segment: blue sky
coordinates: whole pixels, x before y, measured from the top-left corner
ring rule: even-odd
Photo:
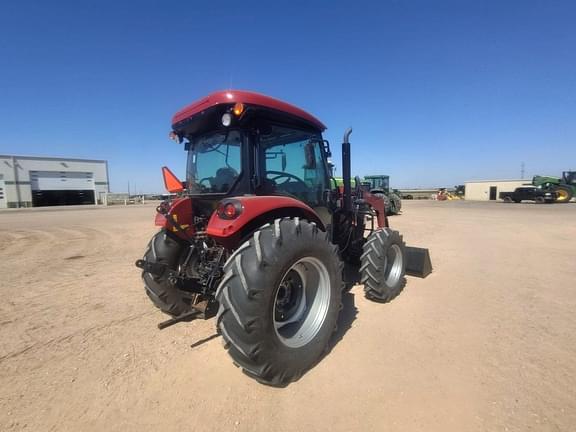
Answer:
[[[160,167],[165,164],[183,176],[186,157],[182,148],[167,139],[173,112],[210,92],[231,87],[259,91],[291,102],[314,114],[329,127],[325,135],[331,142],[337,164],[343,129],[353,125],[353,174],[388,173],[394,187],[452,186],[470,179],[519,178],[521,162],[525,162],[526,174],[554,174],[576,167],[576,3],[571,1],[452,1],[384,0],[372,2],[291,2],[89,1],[22,1],[0,4],[0,153],[98,158],[109,160],[112,191],[125,191],[128,180],[140,192],[162,191]]]

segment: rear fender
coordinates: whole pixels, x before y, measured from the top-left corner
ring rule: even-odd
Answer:
[[[184,197],[182,198],[177,198],[169,203],[162,203],[161,206],[169,206],[167,213],[169,217],[167,217],[163,214],[159,212],[156,214],[155,221],[155,225],[166,229],[182,239],[186,239],[183,233],[176,228],[170,219],[172,219],[179,224],[189,237],[194,233],[193,223],[193,217],[192,200],[188,197]]]
[[[314,210],[299,200],[290,197],[280,196],[244,196],[231,198],[241,203],[242,211],[237,218],[230,220],[224,219],[219,216],[218,212],[214,212],[210,219],[206,230],[209,235],[219,242],[230,248],[234,248],[249,235],[265,224],[282,217],[300,217],[316,223],[322,230],[326,229],[320,218]]]

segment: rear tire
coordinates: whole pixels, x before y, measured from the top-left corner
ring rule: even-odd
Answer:
[[[286,219],[276,220],[260,229],[233,254],[224,266],[225,273],[216,293],[220,306],[217,317],[218,332],[222,335],[225,347],[235,363],[248,375],[263,383],[275,386],[282,386],[296,380],[306,371],[316,364],[328,348],[330,338],[335,329],[340,308],[343,287],[342,276],[343,266],[336,247],[328,239],[328,235],[317,228],[315,224],[298,218]]]
[[[397,296],[402,290],[406,283],[405,274],[406,267],[405,244],[399,232],[386,228],[375,230],[368,238],[364,246],[364,252],[361,258],[361,281],[364,285],[364,289],[366,297],[372,300],[383,302],[388,302]]]
[[[561,185],[559,185],[554,187],[554,191],[555,191],[557,195],[556,202],[559,203],[566,203],[570,201],[573,197],[573,192],[571,188],[567,186]]]
[[[391,210],[390,214],[393,215],[397,215],[400,213],[402,205],[401,203],[401,199],[397,194],[391,193],[388,197],[390,201],[391,205],[390,204]]]
[[[388,196],[382,192],[373,192],[372,195],[383,200],[384,202],[384,207],[386,215],[391,215],[395,214],[393,209],[393,204]]]
[[[186,300],[181,291],[176,286],[169,282],[167,271],[159,276],[143,271],[142,278],[144,282],[146,293],[155,306],[167,314],[174,316],[180,315],[191,310],[190,302]],[[184,246],[170,235],[166,230],[160,230],[151,240],[145,254],[143,260],[148,262],[164,264],[173,270],[177,270],[177,266],[180,261]]]
[[[507,203],[512,203],[513,201],[513,199],[509,196],[505,196],[503,199],[504,202]]]

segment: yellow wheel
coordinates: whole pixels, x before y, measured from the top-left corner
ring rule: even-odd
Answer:
[[[556,202],[561,203],[565,203],[571,200],[573,194],[571,189],[565,186],[557,186],[555,190],[556,194],[557,194],[556,201]]]

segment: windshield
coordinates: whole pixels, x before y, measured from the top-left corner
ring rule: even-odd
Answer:
[[[371,187],[374,189],[381,189],[387,191],[389,188],[389,178],[384,176],[380,177],[375,177],[369,178],[369,179],[371,183]]]
[[[564,175],[564,179],[566,183],[572,185],[576,185],[576,171],[569,171],[563,173]]]
[[[217,132],[198,137],[191,141],[188,156],[187,176],[188,186],[191,193],[228,193],[240,175],[241,167],[241,147],[242,137],[240,131],[234,130],[229,130],[222,132]]]

